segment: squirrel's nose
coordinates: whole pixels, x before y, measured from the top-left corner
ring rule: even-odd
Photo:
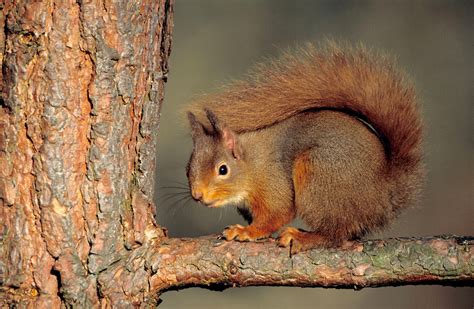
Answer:
[[[203,195],[202,191],[198,190],[192,190],[192,196],[196,201],[200,201],[201,200]]]

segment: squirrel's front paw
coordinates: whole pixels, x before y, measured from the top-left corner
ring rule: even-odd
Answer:
[[[264,238],[269,236],[269,234],[261,231],[251,226],[244,226],[237,224],[226,227],[222,234],[226,240],[230,240],[247,241],[254,241],[258,239]]]

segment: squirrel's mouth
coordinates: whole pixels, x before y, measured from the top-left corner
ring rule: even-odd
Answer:
[[[234,195],[236,196],[232,196],[222,199],[222,198],[209,201],[207,201],[201,200],[201,203],[210,208],[218,208],[223,207],[229,205],[235,205],[237,206],[243,203],[245,199],[244,196],[240,195]]]
[[[222,200],[214,200],[216,201],[211,201],[207,202],[203,201],[202,202],[204,205],[210,208],[218,208],[222,207],[226,205],[226,202]]]
[[[200,200],[199,202],[206,206],[206,207],[213,208],[218,208],[226,206],[228,203],[228,198],[220,196],[210,196],[205,194]]]

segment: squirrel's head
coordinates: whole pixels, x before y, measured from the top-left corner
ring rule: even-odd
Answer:
[[[224,124],[220,122],[216,116],[210,111],[206,109],[206,115],[212,128],[209,129],[197,120],[194,114],[190,112],[188,114],[194,146],[193,151],[188,163],[186,171],[192,195],[194,199],[210,207],[219,207],[228,204],[236,204],[242,202],[245,196],[245,192],[239,184],[245,175],[242,173],[244,154],[240,144],[238,135]]]

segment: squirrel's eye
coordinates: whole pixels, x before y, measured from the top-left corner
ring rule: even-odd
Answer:
[[[219,175],[226,175],[228,173],[228,169],[226,165],[224,164],[220,166],[218,172],[219,170]]]

